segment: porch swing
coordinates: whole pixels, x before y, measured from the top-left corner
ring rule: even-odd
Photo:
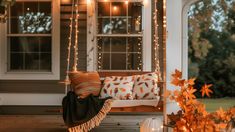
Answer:
[[[108,72],[102,71],[98,71],[98,73],[101,79],[100,81],[103,82],[106,77],[116,76],[123,77],[147,74],[154,73],[158,76],[158,85],[156,86],[160,87],[160,91],[158,95],[159,98],[147,100],[113,100],[111,104],[111,109],[109,113],[123,113],[127,114],[138,113],[157,113],[163,115],[164,121],[165,123],[166,121],[165,109],[166,103],[165,98],[163,98],[162,93],[164,92],[165,84],[164,79],[165,81],[164,74],[162,77],[161,73],[160,64],[159,50],[158,35],[157,26],[158,28],[157,19],[157,9],[155,5],[154,20],[155,31],[154,34],[154,62],[155,68],[154,72],[144,72],[140,71],[132,72],[118,72],[112,71]],[[71,85],[71,81],[69,75],[69,74],[78,72],[78,32],[79,34],[78,27],[78,16],[79,18],[78,9],[78,0],[72,0],[72,9],[70,21],[70,26],[69,24],[70,29],[69,31],[68,46],[67,63],[66,76],[64,81],[63,82],[65,85],[65,93],[69,92],[67,91],[72,91]],[[69,131],[74,132],[86,131],[90,130],[96,126],[98,126],[101,121],[105,116],[108,111],[107,109],[110,109],[110,102],[108,107],[104,105],[104,106],[100,112],[93,118],[85,123],[83,124],[73,126],[69,126]],[[71,62],[70,60],[71,58],[71,47],[73,46],[74,55],[73,56],[73,66],[70,66]],[[165,34],[165,17],[163,17],[164,21],[163,22],[163,34]],[[74,39],[74,46],[72,40],[72,39]],[[73,27],[75,27],[75,31],[74,32]],[[165,68],[165,61],[163,64]],[[104,113],[103,108],[106,109]],[[73,38],[73,32],[75,34]],[[165,38],[163,38],[163,41],[165,41]],[[70,70],[70,67],[72,67],[72,70]],[[74,15],[74,11],[75,9],[75,13]],[[165,16],[165,11],[164,14]]]
[[[160,87],[160,91],[159,98],[152,100],[114,100],[110,112],[115,113],[119,112],[117,113],[146,112],[156,112],[163,113],[164,105],[164,100],[162,94],[164,90],[164,82],[162,78],[160,67],[159,52],[158,36],[157,21],[157,10],[155,5],[154,22],[155,27],[154,38],[154,44],[155,42],[154,49],[154,62],[155,68],[154,72],[158,75],[159,79],[158,83],[158,87]],[[78,11],[78,0],[72,0],[72,10],[70,20],[70,24],[69,26],[70,28],[69,33],[68,44],[67,65],[65,81],[61,82],[65,84],[65,93],[66,93],[73,88],[69,87],[71,82],[69,76],[70,73],[78,72],[78,32],[79,34],[78,27],[78,20],[79,16]],[[102,82],[103,78],[113,76],[130,76],[146,74],[151,73],[149,72],[144,72],[140,71],[132,72],[116,72],[112,71],[108,72],[102,71],[98,71],[98,72]],[[74,50],[73,63],[72,70],[70,70],[71,65],[70,67],[71,61],[70,62],[71,55],[71,49],[72,45]],[[72,39],[74,38],[74,46],[72,40]],[[75,31],[73,31],[73,26],[74,28],[75,26]],[[75,36],[73,37],[73,33],[74,32]],[[75,13],[74,15],[74,11],[75,9]]]

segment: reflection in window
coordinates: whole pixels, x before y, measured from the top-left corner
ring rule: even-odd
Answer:
[[[45,13],[37,12],[36,13],[32,12],[27,12],[29,13],[25,13],[27,14],[23,16],[19,16],[20,29],[20,33],[49,33],[51,31],[52,21],[51,16],[46,16]]]
[[[97,21],[98,21],[97,25],[98,31],[97,37],[98,53],[98,70],[142,70],[142,2],[135,2],[129,1],[127,4],[124,0],[123,2],[97,2],[98,8]]]
[[[51,8],[51,2],[42,2],[38,1],[28,2],[24,2],[20,1],[15,3],[10,9],[10,13],[8,19],[8,59],[8,71],[22,71],[51,72],[51,57],[52,45],[51,31],[52,27]]]

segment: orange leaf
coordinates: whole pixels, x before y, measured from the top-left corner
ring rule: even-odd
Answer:
[[[206,94],[209,98],[210,97],[210,93],[213,93],[211,89],[208,89],[213,85],[211,84],[207,85],[206,83],[202,88],[201,90],[203,98]]]
[[[124,88],[120,88],[120,91],[125,92],[127,90]]]
[[[142,93],[144,92],[143,87],[140,88],[140,89],[141,94]]]
[[[196,89],[189,89],[183,93],[186,98],[189,99],[195,99],[197,97],[192,93],[196,92]]]
[[[174,90],[173,94],[174,92],[174,96],[179,96],[180,92],[179,90]]]
[[[186,82],[190,85],[194,85],[195,83],[196,78],[192,78],[190,79]]]
[[[225,129],[227,125],[226,123],[220,123],[219,126],[219,128]]]
[[[180,71],[176,69],[175,71],[176,72],[172,74],[172,77],[175,78],[182,78],[182,72],[180,72]]]
[[[223,119],[225,116],[225,110],[224,112],[223,108],[219,107],[221,108],[215,112],[217,113],[219,117]]]
[[[175,78],[171,81],[171,85],[172,84],[176,86],[183,86],[185,81],[186,80],[180,80],[176,78]]]

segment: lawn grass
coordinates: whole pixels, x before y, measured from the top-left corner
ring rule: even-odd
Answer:
[[[221,98],[217,99],[198,99],[198,100],[206,105],[206,110],[209,112],[214,112],[220,108],[221,107],[225,110],[229,109],[230,108],[235,106],[235,98]]]

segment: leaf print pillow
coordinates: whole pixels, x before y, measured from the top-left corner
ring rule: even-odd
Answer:
[[[133,95],[134,99],[156,99],[159,95],[159,90],[160,90],[157,84],[158,80],[158,77],[156,73],[150,73],[146,74],[140,75],[135,76],[134,82]]]
[[[101,98],[112,97],[114,98],[112,99],[123,100],[132,100],[133,98],[132,94],[133,96],[132,90],[133,92],[133,87],[134,81],[133,83],[133,78],[132,76],[122,77],[117,76],[114,76],[110,77],[106,77],[104,81],[104,85],[102,89],[101,88],[100,96]]]

